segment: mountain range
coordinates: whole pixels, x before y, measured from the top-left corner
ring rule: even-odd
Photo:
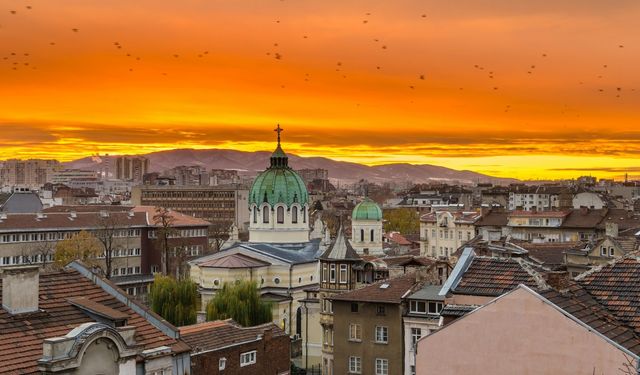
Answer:
[[[398,163],[370,166],[351,162],[339,161],[321,157],[302,157],[288,153],[290,166],[295,169],[314,169],[318,168],[328,170],[330,179],[348,183],[363,179],[376,183],[409,181],[413,183],[446,182],[450,183],[473,184],[477,182],[491,182],[495,184],[506,184],[518,181],[514,179],[495,177],[467,170],[456,170],[440,166],[421,164]],[[269,164],[269,158],[272,152],[262,151],[248,152],[223,149],[207,149],[203,150],[187,149],[176,149],[151,153],[143,155],[150,160],[150,172],[161,172],[179,166],[188,166],[195,165],[204,167],[208,169],[235,169],[247,174],[254,174],[265,169]],[[65,163],[66,168],[99,170],[101,166],[94,156],[80,159]]]

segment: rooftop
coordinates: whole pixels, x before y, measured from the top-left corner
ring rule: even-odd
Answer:
[[[135,339],[145,350],[167,345],[175,352],[184,352],[190,349],[185,343],[168,336],[141,315],[77,271],[72,269],[43,273],[39,275],[40,288],[39,301],[39,311],[20,315],[10,315],[4,308],[0,308],[0,361],[3,373],[28,374],[39,373],[37,361],[43,356],[43,339],[64,336],[72,330],[84,323],[94,322],[86,310],[92,310],[99,315],[121,318],[127,316],[127,324],[135,327]],[[148,309],[136,305],[148,315],[175,331],[176,329]],[[117,290],[116,286],[100,278],[109,286]]]
[[[452,292],[458,294],[485,296],[498,296],[516,288],[519,284],[523,284],[532,288],[537,289],[541,287],[547,287],[544,283],[543,276],[534,269],[534,266],[519,258],[509,258],[481,257],[477,256],[472,259],[471,263],[462,276],[458,284],[453,287]]]
[[[400,304],[403,297],[412,291],[420,284],[416,282],[416,274],[410,273],[405,275],[398,277],[374,283],[365,287],[336,295],[332,297],[332,300],[337,301],[372,302],[395,304]]]
[[[215,321],[180,327],[181,338],[193,348],[193,354],[203,351],[212,351],[221,349],[228,346],[236,346],[247,342],[260,340],[265,331],[271,331],[274,336],[286,336],[288,335],[273,323],[268,323],[252,327],[242,327],[232,320]]]

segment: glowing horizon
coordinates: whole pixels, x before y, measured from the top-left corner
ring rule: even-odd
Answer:
[[[597,1],[568,0],[559,4],[542,4],[533,0],[514,3],[506,0],[441,2],[406,1],[340,2],[291,1],[239,2],[158,1],[126,2],[70,1],[60,4],[40,0],[27,3],[11,0],[0,11],[0,158],[51,158],[67,161],[94,154],[138,154],[180,148],[223,148],[244,151],[273,150],[274,124],[282,124],[285,151],[302,156],[318,156],[370,165],[394,163],[429,164],[476,171],[498,177],[529,179],[571,178],[586,174],[619,180],[628,172],[631,178],[640,178],[640,72],[640,26],[636,20],[640,5],[630,0],[608,6]]]

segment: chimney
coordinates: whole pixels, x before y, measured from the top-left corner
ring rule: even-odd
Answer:
[[[562,291],[568,289],[570,285],[570,277],[568,271],[552,271],[547,273],[547,279],[546,281],[549,286],[558,291]]]
[[[2,306],[9,314],[13,315],[38,311],[39,289],[39,266],[23,266],[21,267],[8,267],[3,269],[2,278]]]
[[[618,224],[613,222],[607,222],[605,225],[605,234],[606,236],[615,237],[613,238],[618,237]]]

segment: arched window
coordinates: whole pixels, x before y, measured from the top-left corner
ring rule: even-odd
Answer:
[[[364,229],[361,229],[360,232],[360,242],[364,242],[364,237],[365,237],[364,233]]]
[[[373,242],[374,242],[374,229],[371,229],[370,232],[370,241]]]
[[[266,206],[262,208],[263,214],[263,223],[269,223],[269,213],[270,211],[268,207]]]
[[[278,208],[277,206],[277,223],[279,224],[283,224],[284,222],[284,208],[283,206],[279,206]]]
[[[303,207],[302,209],[303,223],[306,223],[306,207]]]
[[[294,224],[298,222],[298,210],[297,206],[293,206],[292,209],[292,223],[294,223]]]
[[[253,223],[257,223],[257,207],[254,207],[253,210]]]

